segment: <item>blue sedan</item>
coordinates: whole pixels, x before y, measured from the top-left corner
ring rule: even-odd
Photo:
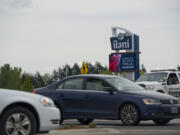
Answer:
[[[124,125],[136,125],[142,120],[153,120],[157,124],[167,124],[171,120],[176,118],[180,118],[180,106],[177,99],[175,97],[165,94],[154,92],[144,90],[143,88],[128,80],[124,78],[118,76],[104,75],[77,75],[62,79],[46,87],[37,89],[33,92],[35,93],[43,95],[53,99],[53,100],[62,113],[61,114],[61,122],[65,119],[78,119],[79,122],[83,124],[87,124],[93,121],[93,119],[108,119],[121,120]]]

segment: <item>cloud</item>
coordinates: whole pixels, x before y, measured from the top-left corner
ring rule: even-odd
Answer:
[[[28,8],[32,7],[33,3],[32,4],[32,0],[0,0],[0,11],[2,11],[10,9],[17,9],[24,8]]]

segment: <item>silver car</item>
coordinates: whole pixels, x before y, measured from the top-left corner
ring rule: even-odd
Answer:
[[[46,97],[25,92],[4,89],[0,89],[0,135],[32,135],[38,132],[46,132],[59,126],[60,115],[60,111],[55,106],[52,100]]]

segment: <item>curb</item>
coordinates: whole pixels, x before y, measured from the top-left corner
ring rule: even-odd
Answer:
[[[54,130],[49,133],[49,135],[97,135],[112,134],[119,134],[119,131],[115,129],[109,128],[96,128],[92,129],[80,129],[76,130],[78,129],[63,130]]]

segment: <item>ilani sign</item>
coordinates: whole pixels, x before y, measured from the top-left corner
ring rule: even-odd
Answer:
[[[111,46],[112,50],[123,50],[132,49],[132,36],[126,36],[122,37],[118,38],[120,37],[112,37],[110,38]]]

